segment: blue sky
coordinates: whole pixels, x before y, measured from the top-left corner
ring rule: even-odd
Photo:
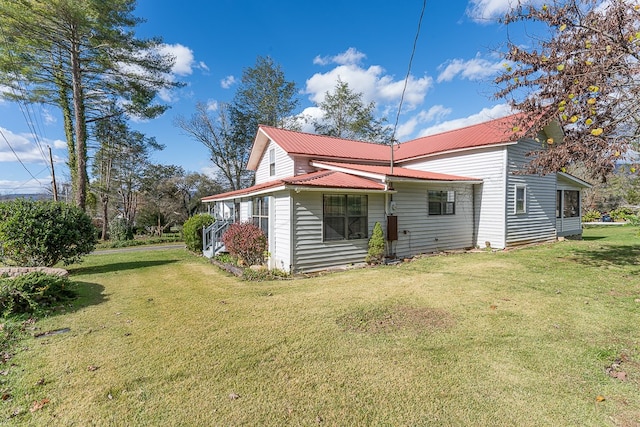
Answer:
[[[385,1],[379,0],[326,0],[322,2],[234,0],[175,1],[171,0],[138,0],[135,15],[147,20],[136,29],[140,37],[159,36],[176,59],[172,77],[187,84],[160,97],[171,107],[161,118],[131,125],[166,146],[165,150],[153,154],[153,162],[179,165],[188,171],[213,173],[213,166],[204,147],[186,136],[173,124],[176,116],[190,117],[197,102],[205,102],[214,111],[218,103],[232,100],[243,70],[254,65],[258,56],[270,56],[284,71],[286,79],[297,84],[301,102],[300,114],[314,115],[314,105],[334,88],[338,77],[366,99],[377,104],[378,114],[394,124],[423,4],[422,0]],[[508,9],[509,0],[452,0],[445,2],[427,1],[396,136],[401,141],[509,114],[503,101],[493,99],[493,78],[503,65],[497,53],[503,50],[508,36],[515,37],[495,20]],[[0,194],[33,193],[50,186],[51,174],[45,162],[48,146],[52,147],[57,181],[68,179],[66,145],[59,113],[54,107],[34,105],[26,109],[0,99]]]

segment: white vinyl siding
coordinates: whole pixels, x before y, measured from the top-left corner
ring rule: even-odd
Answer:
[[[269,241],[270,263],[269,267],[287,271],[289,271],[291,264],[291,194],[287,191],[274,194],[272,206],[271,229],[270,237]]]
[[[538,142],[531,140],[522,140],[516,145],[508,146],[508,162],[509,172],[507,178],[507,188],[512,189],[507,194],[507,233],[506,240],[507,246],[512,246],[530,243],[555,240],[556,236],[555,223],[556,191],[555,174],[549,174],[544,176],[536,175],[527,175],[519,173],[530,160],[526,155],[527,153],[540,148]],[[526,187],[526,212],[516,214],[516,191],[517,187]]]
[[[294,161],[281,147],[272,141],[270,141],[265,149],[257,167],[255,177],[255,183],[258,184],[271,181],[281,178],[293,176],[294,172]],[[271,176],[271,170],[270,151],[274,149],[275,159],[275,174]]]
[[[473,178],[482,179],[484,183],[474,185],[475,212],[474,216],[476,237],[473,246],[485,247],[487,244],[494,248],[505,248],[505,233],[506,163],[506,147],[491,147],[430,157],[423,159],[400,164],[400,166],[419,170],[451,174]]]
[[[318,191],[293,193],[293,211],[294,215],[293,226],[293,272],[311,272],[334,267],[364,262],[368,249],[368,239],[352,240],[323,241],[323,192]],[[368,230],[370,236],[376,221],[380,222],[385,228],[384,199],[383,194],[368,194]]]
[[[441,184],[407,183],[397,182],[393,184],[398,193],[393,195],[393,199],[396,204],[396,214],[398,218],[398,241],[394,243],[395,254],[400,257],[408,257],[423,253],[429,253],[442,250],[459,249],[473,247],[473,195],[472,184]],[[455,215],[428,215],[428,191],[455,191]]]

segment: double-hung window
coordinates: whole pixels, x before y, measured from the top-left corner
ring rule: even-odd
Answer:
[[[276,160],[275,149],[270,149],[269,152],[269,170],[270,176],[274,176],[276,173]]]
[[[332,194],[323,196],[323,238],[325,241],[338,240],[345,240],[364,239],[368,237],[368,197],[365,195],[348,195]]]
[[[428,215],[455,215],[455,191],[428,191]]]
[[[515,213],[518,214],[522,213],[526,213],[526,186],[522,185],[517,185],[515,188]]]
[[[257,197],[252,200],[252,216],[253,224],[260,228],[268,238],[268,229],[269,207],[269,199],[268,195],[263,197]]]

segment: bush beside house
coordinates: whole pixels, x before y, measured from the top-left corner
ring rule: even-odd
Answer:
[[[209,214],[197,214],[188,219],[184,224],[182,230],[185,243],[187,249],[193,252],[201,252],[203,248],[203,238],[202,233],[203,227],[207,227],[215,222],[215,218]]]

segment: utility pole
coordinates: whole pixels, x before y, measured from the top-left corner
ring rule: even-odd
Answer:
[[[56,185],[55,173],[52,155],[52,151],[50,146],[48,146],[49,156],[50,160],[50,164],[52,175],[52,185],[53,199],[56,203],[58,201],[57,184]]]

